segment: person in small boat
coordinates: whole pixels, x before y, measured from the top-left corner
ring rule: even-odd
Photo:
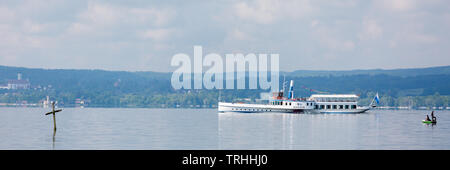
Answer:
[[[428,115],[426,115],[426,117],[425,121],[431,121]]]
[[[433,123],[434,122],[436,122],[436,117],[434,115],[434,111],[432,111],[431,115]]]

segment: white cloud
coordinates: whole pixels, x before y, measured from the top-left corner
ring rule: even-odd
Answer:
[[[327,1],[325,2],[330,3],[337,7],[356,7],[359,1],[357,0],[340,0],[336,1]]]
[[[92,24],[102,24],[100,25],[109,24],[113,24],[122,19],[123,15],[121,15],[124,11],[120,8],[105,4],[95,3],[97,2],[90,1],[87,8],[84,12],[80,13],[78,17],[80,18],[80,20],[88,22]]]
[[[166,8],[159,9],[153,8],[140,8],[130,7],[116,6],[109,4],[99,3],[90,1],[88,4],[87,9],[82,12],[77,16],[77,20],[71,24],[71,25],[68,29],[69,33],[83,33],[93,32],[97,33],[106,32],[104,30],[112,30],[116,28],[123,28],[125,27],[129,29],[133,26],[138,26],[130,29],[138,29],[142,27],[161,27],[167,25],[176,13],[174,11]]]
[[[48,36],[43,36],[38,34],[48,30],[51,26],[51,24],[41,24],[28,20],[22,21],[18,20],[10,23],[0,23],[0,35],[1,39],[0,44],[0,55],[10,56],[10,57],[18,55],[22,52],[26,51],[30,48],[45,48],[53,45],[54,37]],[[11,19],[17,19],[15,17]]]
[[[393,31],[391,36],[390,39],[390,44],[389,44],[391,48],[400,46],[407,47],[412,45],[413,46],[421,46],[422,48],[426,47],[422,45],[426,45],[435,44],[440,41],[440,37],[438,37],[434,32],[426,31],[428,30],[430,26],[426,23],[422,22],[407,22],[402,24],[396,28],[398,30]]]
[[[231,31],[229,36],[231,39],[238,40],[249,40],[250,38],[250,36],[246,33],[238,29],[235,29]]]
[[[435,36],[431,35],[422,33],[412,33],[410,34],[403,34],[403,40],[410,41],[408,42],[413,42],[423,44],[430,44],[438,42],[440,40]]]
[[[31,20],[27,20],[22,23],[22,28],[25,33],[29,33],[32,34],[45,32],[50,30],[55,27],[58,27],[55,24],[51,23],[38,23]]]
[[[353,40],[351,40],[351,37],[346,37],[342,35],[343,30],[342,25],[346,25],[344,24],[335,24],[331,25],[317,25],[313,28],[312,29],[312,38],[320,43],[324,49],[328,50],[337,51],[353,51],[356,46]]]
[[[134,18],[127,18],[130,19],[136,19],[136,22],[144,23],[149,22],[156,26],[163,26],[167,24],[175,15],[175,13],[173,10],[165,8],[163,9],[158,9],[150,8],[152,9],[144,8],[133,8],[129,10],[130,14],[134,16]]]
[[[79,13],[78,14],[75,21],[73,21],[67,29],[66,33],[70,36],[74,35],[78,36],[82,36],[84,34],[101,34],[105,33],[105,29],[110,29],[119,24],[122,19],[123,15],[123,10],[118,7],[115,7],[111,5],[104,4],[98,3],[91,1],[89,1],[86,9]]]
[[[355,48],[355,44],[354,42],[350,40],[347,40],[343,42],[342,47],[343,50],[353,50]]]
[[[252,52],[263,51],[280,53],[286,62],[279,66],[288,69],[298,69],[302,67],[314,69],[332,68],[361,68],[367,66],[354,63],[363,63],[367,57],[378,57],[377,63],[371,63],[369,67],[375,65],[386,65],[390,67],[422,64],[425,60],[438,66],[448,55],[450,20],[450,3],[445,0],[371,0],[341,0],[337,1],[319,0],[252,0],[245,1],[171,2],[160,1],[152,2],[99,1],[83,0],[78,1],[58,0],[44,1],[26,0],[24,1],[2,1],[0,7],[0,64],[39,67],[50,67],[54,65],[73,68],[92,68],[124,70],[145,70],[170,71],[165,62],[169,62],[167,58],[175,53],[192,50],[192,44],[203,45],[213,52]],[[312,56],[324,56],[335,57],[331,65],[325,65]],[[414,55],[418,60],[401,63],[389,63],[394,56],[398,61]],[[145,55],[148,59],[147,65],[136,67]],[[122,56],[130,56],[125,61]],[[424,59],[419,56],[431,56]],[[430,61],[440,61],[435,64]]]
[[[88,32],[92,32],[94,29],[90,26],[86,24],[78,22],[75,22],[73,23],[68,27],[67,32],[69,35],[86,33]]]
[[[142,35],[144,38],[148,38],[157,41],[159,41],[167,39],[173,32],[173,30],[169,29],[148,29],[150,30],[146,30]]]
[[[245,2],[240,2],[235,5],[236,15],[240,18],[248,20],[253,20],[256,22],[266,24],[271,23],[275,18],[275,13],[278,11],[272,5],[277,5],[275,4],[270,5],[269,3],[272,1],[265,0],[267,1],[261,0],[263,1],[256,1],[259,3],[255,3],[256,7],[253,7]]]
[[[392,40],[389,41],[389,46],[390,48],[394,48],[397,47],[398,43],[396,42],[398,41]]]
[[[417,5],[417,1],[415,0],[376,0],[374,1],[380,3],[379,6],[380,4],[383,8],[395,11],[407,11],[415,9]]]
[[[287,17],[290,18],[300,18],[308,14],[313,11],[312,6],[308,0],[288,0],[284,1],[270,0],[257,0],[255,1],[243,1],[237,2],[234,6],[235,15],[239,18],[245,20],[254,22],[262,24],[269,24],[279,19]]]
[[[14,21],[15,14],[13,10],[9,9],[10,8],[0,6],[0,23],[7,23],[13,21]]]
[[[317,20],[313,20],[311,23],[311,27],[316,27],[320,22]]]
[[[376,39],[381,37],[383,33],[383,30],[381,26],[374,20],[365,18],[362,23],[362,32],[359,33],[358,38],[362,40],[367,40]]]

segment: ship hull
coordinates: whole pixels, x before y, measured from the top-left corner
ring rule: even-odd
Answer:
[[[298,108],[286,106],[262,105],[264,104],[253,104],[233,103],[226,103],[220,102],[218,106],[218,111],[223,113],[224,112],[229,112],[250,113],[261,113],[266,112],[287,113],[295,113],[299,114],[306,113],[312,113],[312,109],[304,108]]]
[[[303,108],[298,107],[286,106],[267,105],[261,104],[256,104],[234,103],[229,103],[219,102],[218,107],[218,111],[222,113],[227,112],[250,113],[259,113],[268,112],[283,113],[312,114],[353,114],[364,113],[370,109],[367,107],[359,107],[355,109],[320,109],[322,110],[316,109],[303,107]]]
[[[356,114],[363,113],[369,110],[369,109],[351,109],[346,110],[315,110],[315,112],[325,114]]]

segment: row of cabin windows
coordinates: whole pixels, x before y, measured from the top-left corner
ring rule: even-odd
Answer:
[[[316,98],[312,99],[315,100],[317,102],[356,102],[357,100],[357,98]]]
[[[272,101],[272,105],[292,105],[292,103],[290,102],[276,101]]]
[[[273,111],[269,109],[248,109],[236,108],[232,108],[232,110],[239,111]]]
[[[291,106],[293,104],[290,102],[276,101],[272,101],[272,105],[287,105]],[[307,106],[313,106],[313,103],[307,103]],[[296,104],[299,105],[299,103]]]
[[[316,104],[315,109],[355,109],[358,107],[355,105],[317,105]]]

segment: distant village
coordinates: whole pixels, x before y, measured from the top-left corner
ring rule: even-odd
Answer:
[[[17,78],[16,80],[8,80],[7,85],[1,86],[0,85],[0,89],[16,90],[23,89],[30,89],[31,87],[30,81],[27,79],[28,80],[23,80],[22,78],[22,74],[20,73],[18,73]]]
[[[6,85],[1,85],[0,83],[0,89],[7,90],[46,90],[52,88],[51,85],[43,87],[40,85],[36,85],[32,86],[29,79],[24,79],[23,80],[21,72],[17,74],[17,79],[8,80]],[[37,103],[29,103],[29,102],[25,100],[21,101],[17,101],[14,103],[0,103],[0,106],[23,106],[38,107],[42,107],[47,108],[51,104],[50,97],[48,96],[44,99],[43,99]],[[75,107],[83,107],[87,106],[89,100],[77,99],[73,102],[75,103]]]

